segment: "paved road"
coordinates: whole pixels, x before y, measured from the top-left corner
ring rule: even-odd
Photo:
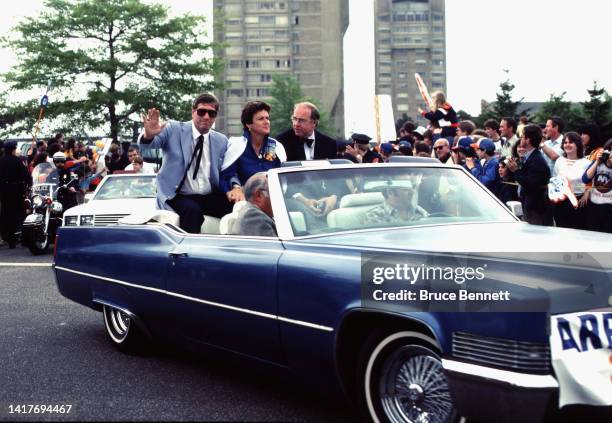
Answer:
[[[115,350],[106,339],[101,314],[67,300],[58,293],[50,266],[37,267],[22,265],[3,266],[2,263],[51,263],[51,256],[33,257],[24,249],[10,250],[0,245],[0,421],[113,420],[212,421],[309,421],[313,422],[355,420],[348,407],[298,385],[286,376],[264,368],[253,369],[250,363],[211,354],[192,354],[171,349],[145,357],[127,356]],[[9,414],[10,406],[19,404],[71,404],[70,414]]]

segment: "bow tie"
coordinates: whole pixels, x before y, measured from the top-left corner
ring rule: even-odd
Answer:
[[[304,141],[307,145],[310,149],[311,148],[314,141],[313,139],[305,138]]]

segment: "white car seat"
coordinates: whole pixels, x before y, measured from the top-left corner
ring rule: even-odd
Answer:
[[[219,226],[219,233],[224,235],[228,234],[232,231],[233,225],[238,215],[238,212],[247,205],[247,201],[243,201],[235,202],[232,213],[227,214],[220,219]]]
[[[289,212],[291,222],[296,233],[302,233],[306,231],[306,225],[305,218],[303,213],[298,211],[293,211]]]
[[[371,192],[369,193],[361,193],[344,195],[340,202],[339,208],[331,211],[326,218],[329,228],[354,229],[361,227],[365,218],[366,213],[373,208],[383,203],[384,198],[381,192]]]
[[[212,216],[204,215],[204,221],[201,227],[200,233],[210,234],[220,234],[220,229],[219,231],[220,223],[220,219]]]

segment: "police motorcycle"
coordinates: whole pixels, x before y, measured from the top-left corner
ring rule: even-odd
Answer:
[[[22,244],[30,249],[31,253],[35,255],[44,254],[48,249],[49,245],[55,242],[57,230],[63,223],[62,215],[65,209],[76,205],[76,195],[70,188],[78,188],[78,180],[76,175],[64,172],[59,172],[56,167],[48,163],[40,163],[33,170],[32,174],[33,182],[28,206],[33,212],[27,216],[22,226]],[[56,158],[54,154],[54,163]]]

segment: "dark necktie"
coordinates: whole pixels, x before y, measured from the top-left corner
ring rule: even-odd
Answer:
[[[200,135],[197,142],[191,157],[188,165],[185,170],[182,178],[179,184],[176,188],[175,193],[179,193],[184,183],[189,171],[190,167],[197,155],[197,161],[193,175],[193,179],[196,179],[198,171],[200,166],[203,149],[203,142],[204,138],[203,135]]]
[[[192,160],[196,155],[197,153],[197,160],[195,164],[195,167],[193,175],[193,177],[194,181],[197,177],[198,172],[201,164],[201,160],[203,151],[203,142],[204,138],[202,134],[198,138],[198,140],[193,153]]]
[[[313,139],[305,138],[304,141],[309,148],[311,148],[314,141]]]

